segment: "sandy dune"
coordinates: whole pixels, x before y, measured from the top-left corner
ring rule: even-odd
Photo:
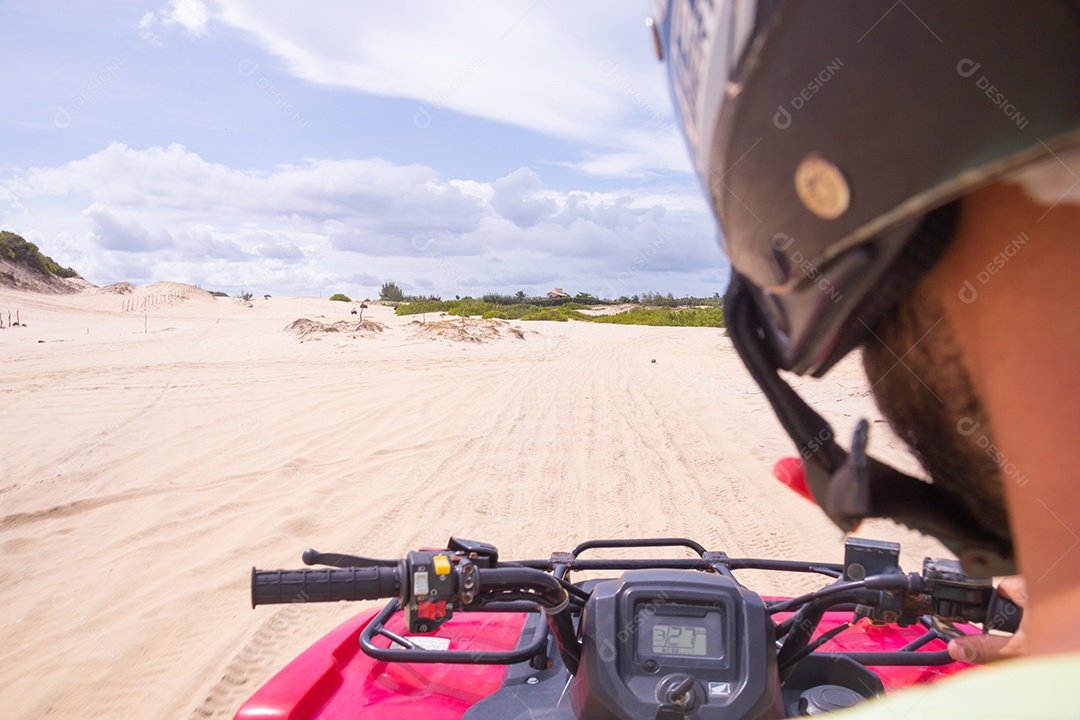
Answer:
[[[125,296],[103,292],[61,297],[0,291],[0,315],[18,309],[25,326],[0,331],[0,457],[0,704],[7,718],[226,718],[270,673],[357,608],[345,605],[249,609],[249,567],[293,567],[305,546],[395,557],[415,546],[441,543],[452,533],[496,543],[507,557],[541,557],[593,536],[685,535],[728,553],[831,560],[841,557],[841,536],[817,509],[770,478],[772,463],[792,448],[720,330],[513,322],[481,342],[460,342],[373,305],[363,317],[387,325],[385,331],[312,333],[302,338],[283,329],[299,317],[327,324],[355,322],[348,305],[315,299],[255,299],[250,307],[177,285],[158,285]],[[879,419],[857,363],[849,361],[823,382],[799,381],[845,438],[859,416]],[[914,570],[924,554],[944,554],[937,545],[882,522],[859,533],[904,542],[907,568]],[[882,422],[876,422],[871,444],[876,454],[912,466]],[[774,592],[799,590],[762,577],[757,589]],[[147,311],[121,312],[132,301],[145,302]]]

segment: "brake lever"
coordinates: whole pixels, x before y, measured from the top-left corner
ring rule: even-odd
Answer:
[[[309,547],[302,553],[302,561],[307,565],[323,565],[341,568],[388,567],[398,567],[398,560],[386,560],[370,558],[340,553],[323,553]]]
[[[952,621],[931,615],[930,618],[930,628],[941,637],[947,641],[966,635],[957,628]]]

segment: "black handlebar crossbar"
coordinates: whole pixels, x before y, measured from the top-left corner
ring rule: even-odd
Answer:
[[[538,602],[550,609],[559,609],[566,604],[567,592],[555,577],[542,571],[523,567],[500,567],[478,570],[480,588],[486,591],[527,591],[535,593]]]
[[[569,554],[576,559],[584,551],[591,549],[633,548],[652,547],[684,547],[692,550],[700,556],[705,556],[706,550],[699,542],[686,538],[671,537],[673,538],[646,538],[624,539],[607,539],[586,541],[579,544]]]

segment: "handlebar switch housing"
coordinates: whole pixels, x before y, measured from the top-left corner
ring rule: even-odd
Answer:
[[[988,578],[971,578],[964,573],[959,561],[948,559],[937,559],[925,558],[923,565],[923,574],[931,599],[935,616],[947,619],[980,622],[984,619],[986,608],[994,592],[992,581]]]
[[[454,609],[454,598],[457,584],[457,572],[448,551],[411,551],[406,558],[402,575],[402,596],[401,601],[409,633],[427,633],[434,632],[452,617]]]

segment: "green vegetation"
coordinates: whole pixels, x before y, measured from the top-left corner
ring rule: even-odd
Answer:
[[[687,296],[675,298],[670,292],[665,295],[657,293],[646,293],[640,296],[636,295],[630,298],[622,297],[615,303],[622,304],[639,304],[646,306],[669,307],[673,308],[682,307],[722,307],[723,299],[718,292],[710,297],[701,297]]]
[[[557,297],[553,298],[545,297],[527,297],[523,291],[519,291],[512,296],[508,295],[488,294],[481,296],[480,300],[485,303],[508,306],[526,304],[541,307],[550,307],[574,303],[575,299],[568,297]],[[464,298],[467,300],[472,300],[472,298]],[[407,298],[408,301],[414,298]]]
[[[14,233],[6,231],[0,231],[0,257],[8,260],[37,270],[44,274],[65,278],[77,277],[78,273],[70,268],[63,268],[51,258],[42,254],[37,246]]]
[[[558,307],[545,307],[530,303],[505,305],[466,297],[462,299],[445,301],[429,299],[412,300],[399,306],[395,312],[399,315],[409,315],[441,312],[457,316],[480,316],[486,319],[496,318],[509,320],[526,319],[583,319],[587,317],[575,312],[585,307],[571,302],[564,302]],[[542,318],[535,316],[542,310],[557,310],[561,311],[561,318],[549,313]]]
[[[483,302],[499,305],[513,305],[526,304],[543,307],[557,306],[569,303],[585,306],[630,304],[651,307],[685,308],[692,307],[722,307],[723,300],[718,292],[709,297],[682,296],[676,298],[671,292],[664,295],[653,292],[630,296],[621,296],[615,300],[598,298],[587,292],[579,292],[572,297],[527,297],[524,291],[518,291],[513,295],[487,294],[480,298]],[[412,301],[419,298],[406,297],[405,301]]]
[[[569,320],[590,321],[594,319],[589,316],[581,313],[575,308],[564,305],[556,307],[547,307],[535,308],[523,314],[520,319],[524,321],[552,321],[565,322]]]
[[[405,296],[401,288],[395,282],[384,282],[380,291],[380,299],[396,302],[405,301]]]
[[[215,297],[228,297],[230,296],[226,293],[221,291],[209,291],[212,296]]]
[[[722,307],[709,307],[705,308],[695,307],[677,309],[664,307],[637,307],[616,314],[591,318],[593,322],[604,323],[661,326],[700,327],[725,327]]]
[[[251,291],[242,289],[238,292],[237,297],[244,302],[250,302],[255,294]]]
[[[346,295],[342,293],[336,293],[330,297],[329,300],[334,301],[346,302],[348,303],[353,301]]]
[[[410,301],[399,306],[395,313],[399,315],[409,315],[440,312],[455,316],[479,316],[485,319],[564,321],[572,320],[586,322],[662,326],[701,327],[724,327],[723,309],[719,305],[706,307],[646,307],[640,306],[609,315],[593,316],[580,312],[587,307],[578,302],[564,298],[558,303],[537,304],[538,298],[529,299],[526,303],[501,304],[488,301],[489,295],[482,300],[466,299],[445,301],[425,299]]]

